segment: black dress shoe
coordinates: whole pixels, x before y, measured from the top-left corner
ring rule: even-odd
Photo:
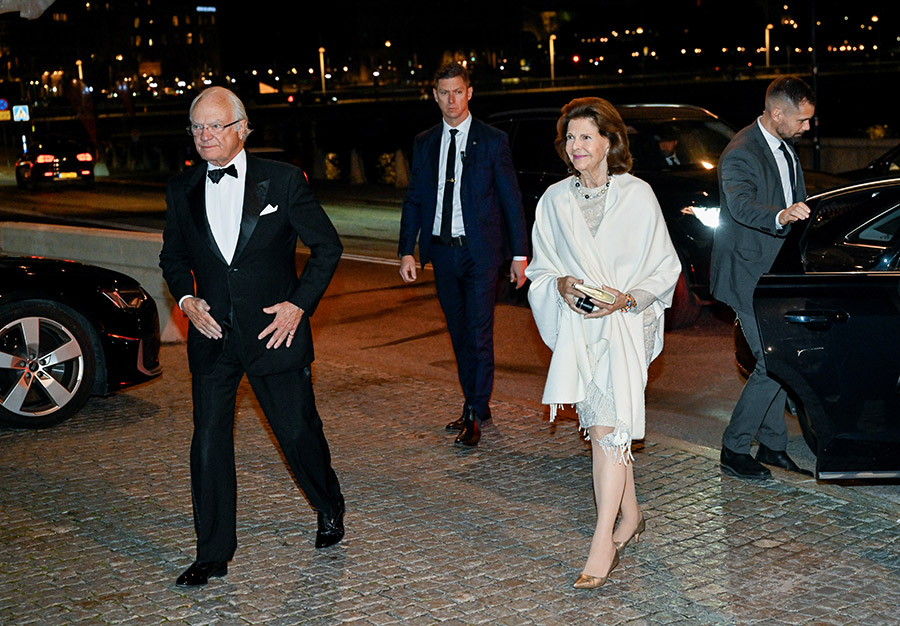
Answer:
[[[333,518],[327,518],[325,514],[321,511],[317,513],[317,532],[315,548],[326,548],[336,544],[341,541],[345,533],[343,520],[345,509],[344,500],[341,496],[339,512],[337,516]]]
[[[205,585],[210,577],[221,577],[227,575],[227,562],[210,562],[202,563],[196,560],[176,581],[176,586],[181,587],[192,587]]]
[[[723,472],[732,476],[745,479],[760,480],[772,478],[770,470],[762,465],[749,454],[743,454],[734,452],[723,446],[721,451],[720,462],[720,466]]]
[[[473,408],[468,407],[463,423],[463,427],[455,440],[455,445],[459,445],[469,447],[477,446],[481,435],[478,415]]]
[[[760,443],[758,449],[756,457],[756,461],[806,475],[813,475],[810,471],[801,469],[787,454],[786,451],[775,451]]]
[[[468,405],[464,405],[463,412],[460,418],[449,423],[445,426],[445,431],[459,431],[463,430],[465,420],[468,409]],[[481,420],[482,424],[487,421],[491,420],[491,410],[489,406],[486,410],[484,415]]]

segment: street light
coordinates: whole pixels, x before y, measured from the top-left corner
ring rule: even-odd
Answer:
[[[767,24],[765,32],[765,48],[766,60],[765,62],[767,69],[770,65],[770,31],[774,28],[773,24]]]
[[[552,85],[555,81],[555,43],[556,38],[557,38],[555,34],[551,34],[549,38],[550,71],[551,83]]]
[[[320,67],[321,81],[321,90],[324,95],[326,91],[326,85],[324,56],[325,48],[320,46],[318,50],[319,54]]]

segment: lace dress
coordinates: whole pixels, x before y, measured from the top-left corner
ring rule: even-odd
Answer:
[[[585,399],[575,404],[580,429],[584,434],[586,440],[590,440],[589,428],[593,426],[610,427],[614,430],[595,443],[607,454],[614,453],[617,461],[626,463],[633,459],[631,452],[631,434],[627,425],[617,419],[613,391],[611,384],[603,390],[590,381]],[[609,187],[609,183],[599,188],[588,189],[582,186],[576,177],[572,177],[570,188],[576,199],[592,236],[595,237],[603,218],[606,205],[606,192]],[[656,298],[650,293],[640,290],[629,291],[636,302],[636,307],[628,313],[615,313],[629,315],[643,315],[644,327],[644,341],[646,361],[648,367],[651,359],[658,322],[649,306]],[[593,353],[588,345],[588,352],[593,370],[597,368],[600,356]],[[618,289],[628,291],[628,286],[613,285]]]

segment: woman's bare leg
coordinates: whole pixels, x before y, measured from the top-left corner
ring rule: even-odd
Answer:
[[[589,429],[592,446],[592,467],[594,491],[597,510],[597,520],[588,558],[583,570],[584,574],[597,577],[605,577],[608,573],[616,552],[613,540],[613,532],[616,520],[625,495],[630,465],[626,465],[619,459],[615,449],[605,449],[597,443],[606,435],[612,432],[613,428],[594,426]]]

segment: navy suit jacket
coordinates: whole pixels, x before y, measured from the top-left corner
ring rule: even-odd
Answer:
[[[779,230],[775,227],[777,213],[786,208],[781,178],[775,158],[756,121],[754,123],[737,133],[722,153],[718,166],[719,187],[721,207],[718,227],[715,232],[711,262],[711,289],[714,297],[740,311],[752,312],[753,293],[760,277],[771,268],[791,225]],[[798,164],[797,195],[800,202],[806,199],[806,189],[802,169]]]
[[[205,198],[206,163],[174,177],[167,187],[167,211],[160,262],[164,277],[174,298],[179,301],[184,295],[194,295],[205,300],[211,306],[210,313],[226,333],[225,339],[207,339],[191,323],[188,335],[189,367],[194,374],[212,370],[227,338],[227,320],[239,329],[244,367],[252,375],[264,375],[302,368],[312,362],[314,354],[309,320],[332,278],[342,252],[339,236],[319,203],[314,197],[302,172],[293,165],[247,156],[247,171],[239,237],[231,264],[227,263],[214,240],[206,215]],[[290,347],[266,348],[267,337],[260,341],[256,336],[275,318],[261,309],[284,301],[290,301],[305,311]],[[298,237],[311,253],[299,278],[296,269],[296,249]],[[260,215],[268,207],[278,207],[273,211]]]
[[[496,267],[512,256],[528,256],[528,240],[520,193],[512,161],[507,135],[502,131],[473,118],[465,147],[460,189],[465,235],[475,263],[484,267]],[[416,136],[414,143],[411,180],[403,203],[398,252],[401,256],[414,254],[417,238],[419,245],[419,255],[422,266],[430,260],[430,245],[436,210],[442,123]]]

